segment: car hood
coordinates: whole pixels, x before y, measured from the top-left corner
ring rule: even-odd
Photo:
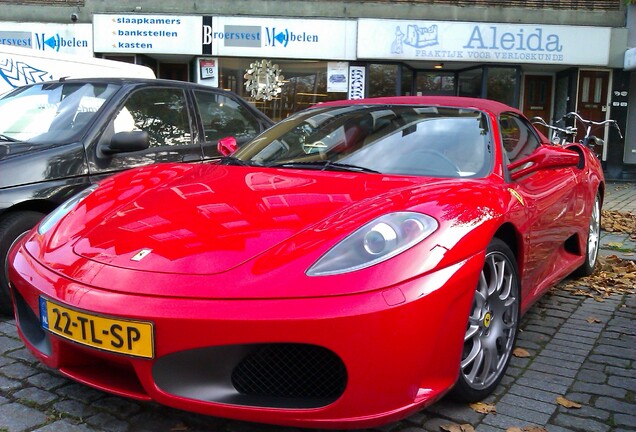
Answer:
[[[487,187],[485,181],[396,176],[374,174],[282,169],[262,169],[211,164],[157,164],[119,174],[107,179],[77,207],[43,236],[34,236],[24,244],[31,255],[57,273],[86,285],[112,291],[134,292],[141,295],[184,296],[200,298],[269,298],[338,295],[386,287],[420,274],[460,262],[485,249],[489,235],[476,228],[496,219],[497,187]],[[332,247],[367,222],[387,213],[405,210],[419,211],[435,217],[440,223],[439,229],[418,246],[382,264],[365,269],[365,283],[361,284],[356,271],[332,277],[339,282],[325,284],[320,277],[305,277],[305,271]],[[477,199],[481,205],[462,204]]]
[[[224,272],[245,262],[335,215],[368,201],[363,207],[374,208],[370,201],[379,201],[385,209],[392,196],[399,196],[399,190],[420,183],[419,179],[366,174],[280,169],[257,169],[209,164],[211,165],[178,166],[179,176],[151,187],[153,180],[144,169],[135,177],[125,176],[104,184],[98,190],[103,202],[121,201],[117,207],[104,206],[102,213],[91,212],[90,218],[66,223],[82,225],[83,231],[74,245],[74,253],[91,260],[117,267],[168,273],[209,274]],[[368,219],[369,211],[365,209],[362,214]]]
[[[32,150],[33,146],[32,144],[20,142],[2,141],[0,144],[0,160],[13,155],[23,153]]]
[[[1,141],[0,147],[0,189],[19,185],[84,175],[88,174],[88,169],[85,159],[84,148],[81,142],[41,144],[36,144],[25,142],[7,142]]]

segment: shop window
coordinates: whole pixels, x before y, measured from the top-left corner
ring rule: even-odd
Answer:
[[[514,68],[509,68],[489,67],[487,73],[487,91],[485,97],[489,99],[501,102],[511,106],[515,106],[515,98],[517,90],[517,70]]]
[[[555,93],[554,114],[552,118],[559,119],[565,115],[569,110],[568,104],[569,96],[568,97],[570,79],[568,75],[565,74],[557,77],[555,89]]]
[[[400,94],[406,96],[413,95],[413,82],[414,74],[412,70],[408,67],[402,66],[402,77],[401,81],[402,89]]]
[[[482,67],[478,68],[465,70],[458,73],[458,95],[470,97],[485,98],[501,102],[511,106],[517,106],[517,97],[519,85],[519,73],[517,68],[493,67]],[[484,74],[486,74],[485,79],[484,83]]]
[[[482,78],[483,72],[482,68],[478,68],[460,72],[458,75],[458,92],[459,96],[474,97],[482,97]]]
[[[158,78],[165,79],[184,81],[188,81],[189,73],[187,64],[167,63],[159,63]]]
[[[246,89],[244,76],[251,63],[262,60],[249,58],[220,58],[219,63],[219,87],[233,91],[274,120],[279,121],[296,112],[318,103],[334,100],[347,99],[347,92],[327,92],[328,62],[324,61],[289,61],[278,59],[270,61],[278,65],[284,78],[281,93],[271,100],[255,100]]]
[[[320,91],[322,86],[318,85],[320,81],[319,77],[320,73],[314,73],[307,75],[300,75],[289,78],[287,84],[283,88],[282,97],[291,101],[295,105],[295,110],[299,110],[324,101],[327,95]]]
[[[416,90],[418,95],[455,95],[455,77],[454,73],[424,72],[418,72],[416,80]]]
[[[368,97],[396,96],[399,90],[397,87],[398,79],[398,65],[390,64],[370,64],[368,70],[369,75],[368,84]]]

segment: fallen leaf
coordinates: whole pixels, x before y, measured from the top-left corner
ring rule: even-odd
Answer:
[[[530,357],[530,353],[526,350],[522,348],[518,347],[513,350],[513,356],[520,358],[525,358]]]
[[[601,217],[601,226],[604,231],[611,232],[620,232],[629,234],[631,239],[636,240],[636,214],[612,210],[602,210]]]
[[[594,323],[601,323],[602,321],[598,318],[594,316],[591,316],[587,318],[586,321],[591,324]]]
[[[188,431],[188,427],[182,423],[178,423],[169,430],[172,432],[183,432]]]
[[[581,408],[582,406],[581,404],[571,401],[561,396],[556,397],[556,402],[560,405],[566,408]]]
[[[475,432],[475,429],[469,424],[457,424],[451,423],[449,424],[441,425],[440,427],[443,431],[450,432]]]
[[[622,243],[618,242],[608,242],[606,245],[611,248],[621,248],[623,246]]]
[[[591,297],[600,302],[614,294],[636,294],[636,261],[626,259],[622,259],[614,255],[609,256],[600,256],[599,259],[596,272],[590,276],[578,279],[567,279],[557,286],[571,292],[573,295]]]
[[[479,413],[488,414],[496,414],[496,406],[493,404],[488,404],[481,402],[477,402],[475,403],[471,403],[469,406],[475,411]]]

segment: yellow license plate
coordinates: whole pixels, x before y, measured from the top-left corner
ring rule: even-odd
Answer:
[[[43,328],[61,337],[86,346],[117,353],[146,358],[153,358],[154,354],[153,331],[153,324],[148,322],[101,316],[65,307],[40,296],[40,320]]]

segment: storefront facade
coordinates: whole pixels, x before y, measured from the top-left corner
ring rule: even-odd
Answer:
[[[519,108],[529,117],[539,116],[551,123],[567,112],[575,111],[592,120],[616,119],[626,131],[629,85],[629,73],[623,70],[623,58],[627,45],[627,28],[611,26],[536,24],[511,24],[500,22],[382,18],[335,18],[245,15],[144,13],[137,10],[123,13],[93,13],[90,24],[75,24],[66,26],[92,25],[92,52],[97,56],[148,65],[156,71],[158,77],[194,81],[235,91],[277,121],[313,104],[331,100],[394,95],[455,95],[494,99]],[[633,167],[625,143],[636,140],[622,139],[611,130],[598,133],[608,142],[603,151],[603,160],[610,178],[629,178]],[[46,23],[30,23],[34,28]],[[0,30],[5,30],[5,23],[0,23]]]

